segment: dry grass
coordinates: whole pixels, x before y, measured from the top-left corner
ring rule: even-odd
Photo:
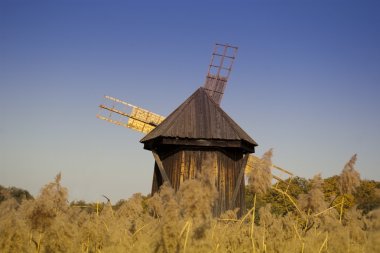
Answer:
[[[272,177],[271,170],[272,163],[271,160],[273,154],[273,150],[271,148],[269,151],[265,152],[262,158],[260,159],[255,160],[252,169],[248,172],[247,177],[248,175],[248,184],[254,193],[259,194],[265,194],[267,191],[271,186]]]
[[[216,191],[208,176],[204,175],[201,180],[187,180],[176,193],[165,184],[159,193],[148,199],[137,193],[128,200],[113,207],[103,202],[97,210],[96,205],[86,208],[67,204],[67,189],[60,184],[60,174],[54,181],[43,187],[39,196],[34,200],[25,200],[21,204],[10,198],[0,203],[0,252],[145,252],[149,253],[194,252],[292,252],[332,252],[336,253],[357,252],[380,252],[380,211],[376,210],[364,215],[353,206],[346,209],[340,222],[339,204],[329,209],[324,200],[322,190],[322,180],[319,174],[311,180],[311,191],[293,200],[299,211],[289,212],[282,217],[272,213],[270,204],[258,207],[254,200],[254,207],[241,219],[236,218],[236,211],[228,211],[218,218],[212,217],[212,207]],[[256,189],[261,192],[268,187],[266,183],[266,171],[264,171],[263,181]],[[263,171],[267,168],[265,164],[270,160],[271,152],[264,156]]]
[[[349,161],[345,166],[340,176],[340,189],[342,194],[351,194],[356,191],[356,189],[360,184],[360,174],[355,169],[355,165],[357,158],[357,154],[354,154]]]

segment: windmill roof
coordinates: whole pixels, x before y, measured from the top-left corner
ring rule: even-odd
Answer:
[[[166,138],[202,140],[237,141],[245,141],[251,147],[257,146],[257,143],[236,123],[210,98],[205,89],[201,87],[197,90],[184,102],[175,110],[160,124],[139,142],[146,143],[158,138]]]

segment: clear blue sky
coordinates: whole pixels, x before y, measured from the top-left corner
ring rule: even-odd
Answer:
[[[69,188],[70,199],[102,200],[101,194],[109,196],[113,202],[137,192],[146,194],[150,191],[154,161],[151,152],[144,150],[140,142],[142,134],[98,120],[95,116],[103,95],[111,95],[163,115],[168,115],[196,89],[203,84],[214,42],[230,43],[239,46],[238,56],[221,107],[258,142],[257,154],[261,155],[270,148],[274,148],[274,163],[292,171],[299,176],[308,178],[319,172],[325,177],[340,173],[344,165],[354,153],[358,153],[357,167],[363,178],[380,180],[380,112],[380,2],[367,0],[276,0],[238,1],[105,1],[93,0],[38,1],[0,0],[0,185],[24,187],[34,195],[60,171],[63,175],[63,184]]]

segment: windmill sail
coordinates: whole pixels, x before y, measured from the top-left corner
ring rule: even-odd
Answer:
[[[213,51],[204,86],[209,96],[219,105],[223,96],[232,67],[233,63],[235,59],[238,47],[232,46],[228,44],[220,44],[216,43]]]
[[[106,101],[107,103],[100,105],[100,111],[97,115],[98,118],[109,122],[118,125],[135,130],[140,132],[147,133],[151,131],[159,124],[164,120],[164,117],[133,105],[121,100],[109,96],[105,96]]]

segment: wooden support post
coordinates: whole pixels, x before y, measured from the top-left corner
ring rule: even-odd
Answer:
[[[239,190],[242,180],[244,177],[245,168],[247,164],[248,160],[249,154],[245,154],[245,155],[242,162],[242,166],[241,166],[239,175],[237,179],[233,195],[232,199],[230,203],[229,209],[232,209],[235,203]],[[242,211],[244,211],[243,209]]]
[[[155,161],[157,164],[164,182],[167,182],[171,188],[171,183],[169,179],[168,175],[167,175],[162,162],[158,155],[155,151],[152,151]]]

